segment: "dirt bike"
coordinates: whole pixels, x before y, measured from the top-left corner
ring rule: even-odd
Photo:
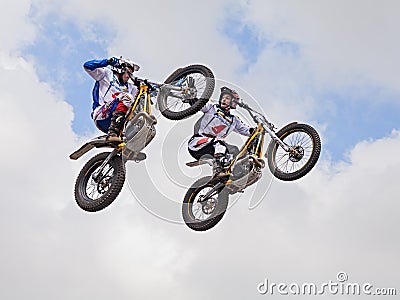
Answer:
[[[236,103],[248,112],[253,120],[257,125],[239,152],[235,157],[227,158],[224,163],[224,171],[226,175],[222,177],[216,176],[206,176],[196,181],[188,190],[184,198],[182,209],[183,218],[187,226],[196,231],[205,231],[215,226],[222,218],[228,208],[229,195],[244,191],[247,187],[257,182],[262,176],[262,169],[266,166],[262,156],[265,133],[269,134],[271,139],[265,155],[270,170],[275,177],[284,181],[291,181],[299,179],[308,173],[315,165],[319,157],[321,149],[320,137],[315,129],[309,125],[295,122],[288,124],[275,133],[275,126],[271,123],[260,113],[251,108],[241,100]],[[207,158],[185,164],[191,167],[206,164],[212,165],[212,160]]]
[[[94,212],[106,208],[116,199],[124,184],[126,172],[125,163],[129,160],[139,162],[146,158],[145,153],[141,152],[151,141],[156,134],[155,125],[157,121],[151,112],[152,96],[157,96],[157,103],[162,115],[171,120],[181,120],[194,114],[200,110],[212,95],[215,84],[214,75],[208,67],[201,65],[191,65],[176,70],[162,83],[157,83],[135,77],[131,77],[138,90],[132,105],[126,116],[120,135],[122,142],[118,144],[106,141],[106,135],[97,137],[86,143],[76,151],[70,155],[71,159],[76,160],[93,148],[112,148],[112,152],[102,152],[90,159],[81,170],[77,178],[74,191],[77,204],[85,211]]]

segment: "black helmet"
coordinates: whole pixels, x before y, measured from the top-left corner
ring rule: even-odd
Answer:
[[[235,100],[238,101],[240,98],[237,92],[236,91],[225,86],[224,86],[222,87],[221,88],[221,93],[219,99],[219,106],[221,106],[221,101],[224,94],[226,94],[230,95],[232,99],[230,103],[230,108],[235,109],[236,109],[237,102],[235,102]]]

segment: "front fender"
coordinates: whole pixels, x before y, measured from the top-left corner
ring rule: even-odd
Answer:
[[[86,143],[77,150],[70,155],[69,158],[73,160],[76,160],[89,151],[94,148],[105,148],[103,147],[115,148],[115,143],[114,145],[106,140],[106,135],[102,136],[100,136]]]

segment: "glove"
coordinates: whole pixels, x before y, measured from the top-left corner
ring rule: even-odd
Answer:
[[[115,66],[119,65],[120,61],[119,59],[115,57],[112,57],[107,60],[108,65]]]
[[[255,127],[251,128],[249,128],[249,132],[250,136],[252,135],[257,128]]]

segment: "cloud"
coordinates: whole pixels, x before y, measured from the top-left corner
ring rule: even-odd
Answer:
[[[3,125],[0,130],[4,142],[0,152],[2,157],[1,166],[2,193],[1,232],[3,239],[2,248],[1,297],[22,299],[27,297],[47,299],[54,298],[68,299],[84,296],[108,297],[116,294],[116,290],[121,290],[121,298],[128,292],[145,295],[155,281],[165,280],[165,284],[157,283],[165,289],[184,265],[186,259],[177,254],[183,251],[160,230],[153,233],[139,222],[135,225],[129,221],[133,216],[120,215],[121,222],[116,222],[112,215],[104,215],[96,219],[80,211],[74,203],[73,194],[73,185],[78,171],[86,159],[77,163],[69,161],[68,156],[82,141],[72,131],[73,110],[49,84],[40,81],[32,64],[21,56],[9,54],[12,50],[11,45],[9,49],[3,48],[0,59],[0,78],[4,85],[0,95],[3,112]],[[96,294],[94,286],[82,286],[82,282],[95,277],[97,284],[107,287]],[[135,271],[134,280],[125,280],[132,275],[130,269],[125,269],[126,261]],[[119,261],[115,257],[115,251],[122,251],[119,247],[127,247]],[[131,207],[134,202],[129,193],[124,198],[130,200]],[[129,228],[136,227],[136,234],[131,230],[124,230],[125,225]],[[162,243],[162,248],[157,248],[158,243]],[[169,250],[168,254],[164,254],[164,250]],[[153,280],[147,277],[152,274]],[[132,233],[135,239],[130,239]],[[175,262],[179,259],[179,265]]]
[[[261,1],[251,1],[245,8],[247,13],[243,17],[247,20],[255,23],[261,29],[263,34],[275,39],[286,39],[299,45],[302,56],[314,70],[319,79],[330,85],[343,85],[349,81],[360,80],[370,83],[374,82],[391,89],[398,90],[396,59],[400,44],[395,37],[399,22],[396,13],[399,3],[395,1],[387,1],[381,7],[372,1],[355,1],[350,4],[345,1],[337,1],[329,3],[315,3],[311,1],[278,3]]]
[[[130,213],[140,210],[127,190],[119,197],[128,200],[129,214],[122,209],[117,215],[109,214],[89,215],[79,210],[73,200],[73,185],[78,171],[85,159],[78,162],[69,162],[68,155],[80,144],[71,128],[72,108],[52,91],[48,85],[39,81],[31,66],[22,58],[6,57],[7,64],[1,64],[0,77],[6,88],[2,90],[1,95],[5,126],[1,127],[1,133],[8,147],[1,147],[1,156],[5,158],[1,163],[2,194],[1,233],[3,238],[2,249],[1,297],[9,299],[14,297],[18,299],[26,298],[28,294],[35,299],[90,297],[94,295],[98,298],[119,295],[123,298],[131,294],[141,294],[143,299],[156,281],[161,293],[175,284],[175,278],[191,259],[191,255],[181,255],[183,245],[177,243],[165,233],[165,228],[152,229],[144,225],[142,218],[149,217],[143,209],[139,219]],[[99,290],[94,285],[100,284],[105,288]],[[91,284],[81,286],[88,279]],[[19,88],[22,81],[25,88]],[[23,288],[16,290],[21,284]]]
[[[106,1],[100,1],[95,6],[89,3],[83,4],[73,0],[65,1],[61,3],[54,3],[44,0],[35,3],[36,11],[40,12],[38,18],[43,18],[50,12],[56,11],[62,18],[67,18],[77,23],[83,30],[98,20],[106,19],[108,25],[115,33],[114,39],[110,41],[108,48],[109,55],[123,55],[137,61],[142,67],[140,73],[144,76],[152,76],[153,80],[164,80],[173,70],[186,64],[201,63],[208,64],[214,69],[220,70],[217,76],[222,77],[232,74],[233,69],[242,59],[239,54],[226,39],[222,38],[217,28],[224,20],[226,10],[231,1],[206,1],[188,5],[183,1],[176,1],[172,3],[162,2],[152,2],[146,3],[146,13],[139,12],[142,3],[138,1],[121,1],[115,6]],[[225,58],[221,62],[221,57]]]
[[[29,12],[30,6],[30,0],[22,0],[18,2],[18,5],[8,5],[3,7],[2,11],[5,17],[0,20],[0,28],[3,28],[0,31],[0,42],[2,46],[1,51],[13,50],[16,51],[19,47],[25,43],[29,43],[35,36],[35,30],[26,18]],[[16,22],[18,22],[18,26],[16,26]]]

